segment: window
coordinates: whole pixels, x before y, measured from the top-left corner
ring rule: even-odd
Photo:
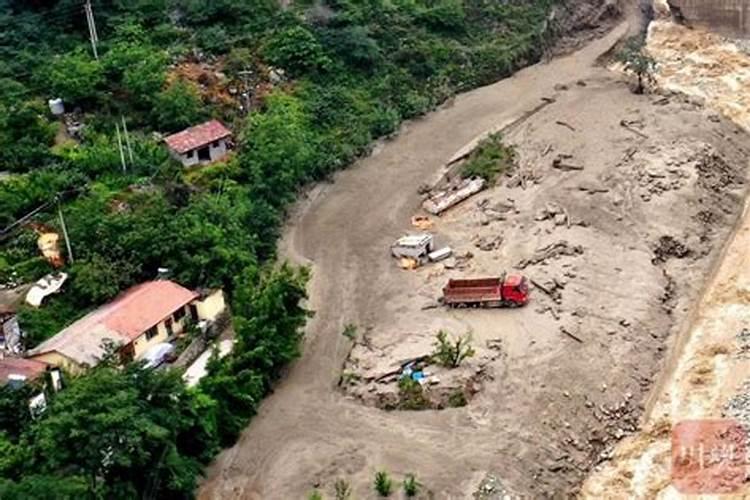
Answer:
[[[219,147],[219,141],[217,140],[212,143],[212,147],[215,148]]]
[[[190,159],[193,158],[194,154],[194,150],[191,150],[186,153],[186,158]]]
[[[168,318],[165,322],[165,325],[168,335],[171,336],[174,334],[172,326],[173,326],[173,323],[172,318]]]
[[[157,336],[158,332],[157,327],[153,326],[146,331],[146,339],[147,341],[152,339]]]
[[[184,307],[182,307],[178,309],[178,310],[174,312],[173,317],[175,322],[178,322],[186,315]]]

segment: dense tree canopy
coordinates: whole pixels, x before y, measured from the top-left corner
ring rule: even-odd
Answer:
[[[85,18],[78,0],[0,0],[0,165],[0,231],[35,209],[33,225],[15,224],[0,243],[0,280],[34,280],[53,270],[38,254],[35,227],[61,231],[58,206],[64,215],[75,260],[64,265],[70,277],[62,293],[48,299],[43,308],[24,307],[19,314],[29,347],[135,283],[155,277],[158,268],[167,267],[175,280],[189,287],[223,287],[231,299],[237,343],[232,355],[211,361],[209,375],[195,388],[187,391],[177,373],[102,366],[70,382],[37,421],[25,411],[26,392],[0,392],[0,498],[80,498],[190,498],[200,470],[221,445],[232,443],[286,364],[299,355],[301,332],[309,312],[303,308],[308,271],[275,264],[276,239],[288,205],[305,183],[322,179],[368,151],[375,138],[394,133],[401,121],[424,113],[457,92],[491,82],[540,57],[543,39],[553,33],[546,19],[551,1],[440,0],[296,1],[284,8],[275,0],[105,0],[93,3],[99,38],[97,60],[92,57]],[[235,131],[236,150],[224,161],[199,170],[187,170],[170,158],[161,142],[163,136],[209,118],[219,118]],[[47,99],[61,97],[68,113],[66,121],[49,113]],[[65,125],[80,121],[70,134]]]

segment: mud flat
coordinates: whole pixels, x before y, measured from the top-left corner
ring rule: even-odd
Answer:
[[[200,494],[203,498],[303,498],[315,486],[331,496],[336,478],[349,480],[357,498],[371,498],[373,472],[386,469],[397,479],[412,472],[439,498],[500,498],[505,493],[535,496],[565,495],[576,492],[590,469],[607,458],[616,442],[635,431],[654,377],[741,211],[747,178],[746,133],[696,102],[677,96],[633,96],[619,76],[593,63],[628,30],[625,25],[576,54],[525,70],[505,81],[458,97],[452,104],[406,127],[399,136],[351,169],[338,175],[333,184],[319,187],[297,216],[282,245],[283,254],[312,265],[311,306],[318,313],[309,325],[304,355],[267,401],[235,447],[224,452],[210,469]],[[515,124],[503,134],[518,149],[519,165],[495,186],[434,219],[433,232],[441,243],[450,244],[463,259],[404,272],[387,253],[390,243],[407,230],[421,203],[416,188],[431,178],[451,156],[482,133],[504,123]],[[471,387],[464,407],[418,411],[387,411],[380,408],[397,389],[394,381],[378,382],[377,377],[406,357],[428,355],[438,329],[459,333],[472,330],[477,354],[459,368],[439,375],[435,390]],[[493,274],[516,269],[540,284],[526,308],[494,310],[447,310],[434,304],[448,277]],[[347,324],[357,325],[358,336],[354,343],[342,334]],[[542,98],[554,101],[539,109]]]
[[[750,405],[748,401],[750,370],[747,327],[750,323],[748,253],[750,242],[750,216],[746,205],[744,213],[736,225],[736,232],[729,241],[701,298],[692,309],[649,399],[648,411],[637,433],[621,442],[615,449],[612,459],[598,468],[585,482],[582,492],[585,498],[599,498],[604,494],[611,498],[663,498],[678,495],[671,477],[671,443],[673,427],[683,421],[693,419],[732,418],[747,426],[750,422]],[[746,88],[750,58],[740,45],[701,30],[691,30],[660,20],[651,26],[648,43],[649,50],[659,63],[658,81],[661,87],[689,95],[692,101],[704,103],[707,107],[727,116],[747,130],[750,125],[750,108]],[[726,138],[744,145],[743,139],[735,134]],[[735,495],[747,495],[749,488],[745,487]]]
[[[676,331],[688,315],[707,274],[740,211],[746,183],[746,161],[736,141],[747,142],[744,132],[682,96],[634,96],[617,77],[604,74],[584,82],[558,87],[555,102],[505,133],[505,141],[516,147],[520,164],[495,186],[434,220],[433,234],[463,258],[396,273],[384,306],[390,311],[376,323],[368,324],[345,365],[344,391],[369,405],[389,409],[399,407],[399,386],[391,373],[404,361],[432,353],[435,333],[440,329],[473,335],[476,355],[452,371],[427,363],[428,382],[425,386],[433,407],[453,407],[450,396],[462,391],[470,413],[487,415],[496,426],[494,438],[511,444],[514,434],[530,441],[528,463],[539,461],[529,472],[537,478],[516,489],[505,480],[506,491],[547,494],[574,487],[580,472],[604,460],[615,442],[636,429],[643,402]],[[506,270],[523,273],[534,282],[532,301],[526,308],[504,310],[448,309],[433,305],[448,278],[497,275]]]

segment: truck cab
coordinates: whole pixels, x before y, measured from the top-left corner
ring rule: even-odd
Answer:
[[[529,289],[527,277],[517,274],[508,274],[505,278],[502,287],[502,295],[504,302],[517,306],[523,306],[528,302],[529,296]]]

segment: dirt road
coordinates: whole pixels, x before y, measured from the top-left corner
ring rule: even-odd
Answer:
[[[446,159],[481,132],[519,116],[538,105],[542,97],[552,96],[555,83],[571,82],[590,75],[594,61],[621,37],[628,26],[620,26],[606,37],[569,56],[525,69],[511,78],[457,97],[454,101],[422,119],[406,125],[398,137],[378,148],[372,155],[337,175],[334,184],[319,187],[287,234],[283,246],[286,255],[299,262],[312,263],[314,275],[309,288],[315,318],[309,323],[303,357],[293,366],[233,448],[224,451],[210,468],[200,498],[302,499],[317,479],[327,480],[331,474],[348,476],[361,498],[368,498],[372,469],[384,467],[393,472],[417,471],[442,498],[458,498],[479,482],[473,473],[485,471],[496,456],[511,450],[497,442],[489,426],[478,433],[466,411],[386,413],[345,398],[335,387],[349,347],[341,333],[346,323],[366,325],[379,320],[373,314],[382,313],[381,302],[388,300],[387,275],[400,272],[381,256],[420,204],[415,188],[433,176]]]

